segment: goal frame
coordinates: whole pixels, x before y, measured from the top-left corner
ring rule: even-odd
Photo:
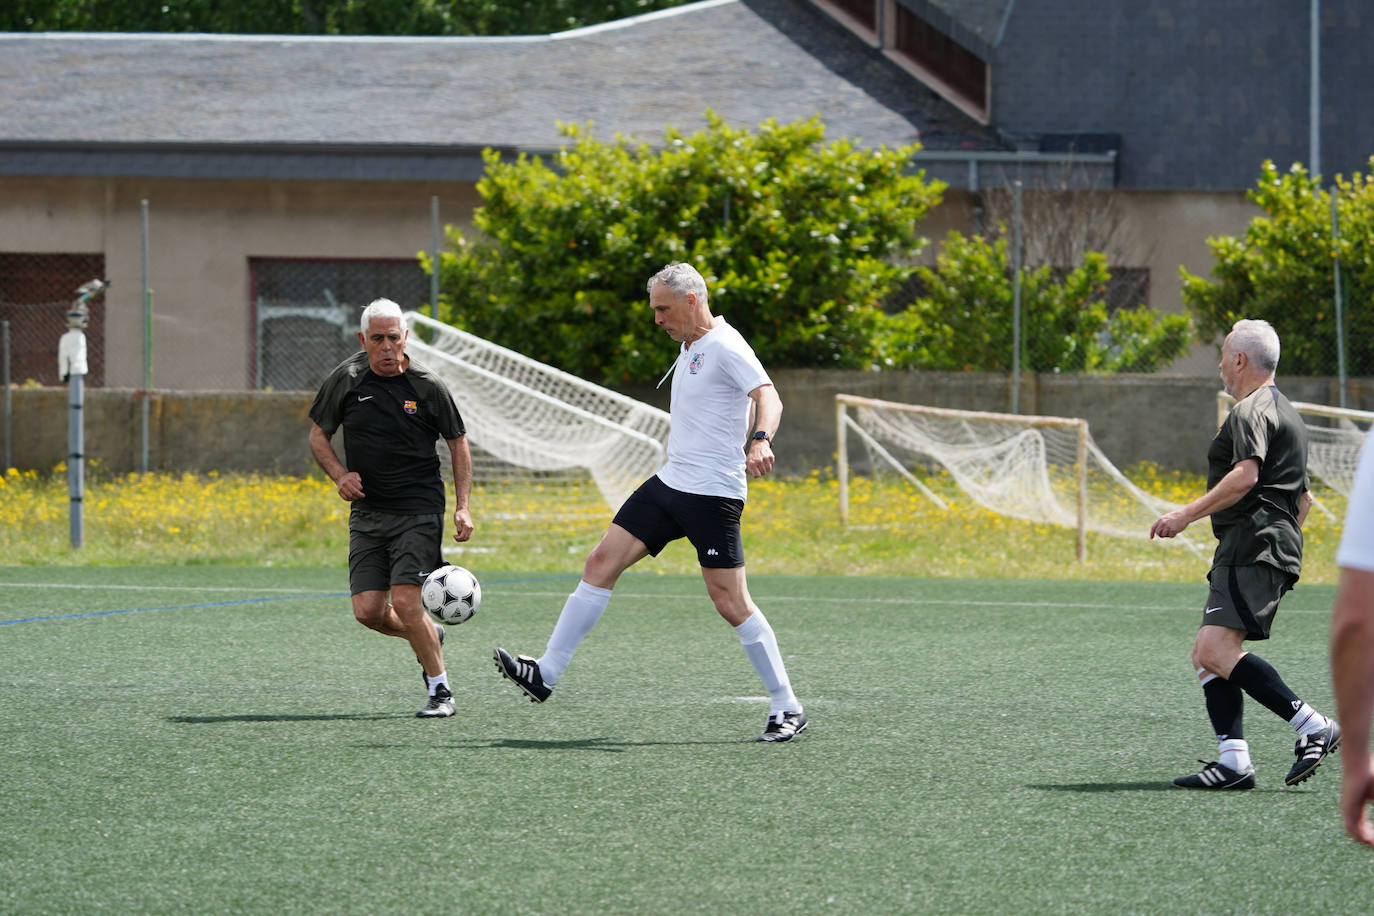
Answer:
[[[1057,428],[1074,430],[1076,434],[1075,480],[1076,484],[1076,560],[1086,562],[1088,441],[1089,428],[1087,419],[996,413],[933,407],[868,398],[840,393],[835,395],[838,493],[841,524],[847,527],[849,502],[848,494],[849,466],[847,439],[851,430],[873,446],[905,477],[938,503],[943,502],[883,450],[849,415],[849,407],[867,407],[950,418],[976,423],[1009,423],[1032,428]]]
[[[1308,402],[1289,401],[1298,412],[1333,419],[1346,419],[1374,424],[1374,411],[1335,407]],[[1227,391],[1217,391],[1216,399],[1218,427],[1224,423],[1231,406],[1237,402]]]
[[[409,346],[437,371],[447,367],[477,377],[484,382],[576,422],[599,428],[617,438],[640,455],[642,467],[633,475],[607,475],[602,466],[569,459],[561,467],[569,469],[579,467],[589,472],[610,509],[616,509],[638,481],[654,472],[666,459],[666,441],[670,425],[670,414],[638,400],[603,387],[415,311],[407,311],[404,316],[411,331],[419,329],[457,341],[476,352],[528,371],[533,377],[584,395],[595,403],[588,409],[473,362],[472,354],[462,355],[447,351],[418,335],[411,336]],[[533,467],[508,456],[505,451],[477,430],[470,430],[472,444],[515,466]],[[547,450],[555,456],[568,457],[551,442]],[[636,418],[641,428],[630,427],[628,416]],[[611,416],[595,412],[604,407]],[[499,440],[503,437],[492,434],[491,439]],[[508,442],[520,437],[507,437]]]

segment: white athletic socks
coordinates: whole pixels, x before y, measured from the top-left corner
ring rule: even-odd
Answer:
[[[607,605],[612,594],[612,590],[591,585],[585,581],[580,581],[577,587],[567,599],[546,647],[545,654],[538,659],[540,677],[546,685],[552,687],[567,668],[577,647],[599,620]]]
[[[426,674],[425,679],[428,686],[428,691],[430,696],[434,696],[439,685],[443,685],[447,689],[451,690],[446,674],[445,672],[433,677]]]
[[[1227,739],[1219,742],[1219,763],[1238,773],[1242,773],[1252,766],[1247,743],[1244,739]]]
[[[1329,721],[1304,702],[1294,716],[1288,721],[1299,735],[1310,735],[1326,727]]]
[[[734,628],[740,639],[745,652],[762,681],[770,696],[770,714],[785,712],[801,712],[802,708],[792,690],[780,653],[774,632],[761,611],[756,610],[745,622]]]

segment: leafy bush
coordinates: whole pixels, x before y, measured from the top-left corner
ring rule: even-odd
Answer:
[[[1281,371],[1293,375],[1333,375],[1337,372],[1335,308],[1334,257],[1340,258],[1348,373],[1354,375],[1374,375],[1374,313],[1367,305],[1374,297],[1374,186],[1364,174],[1335,178],[1340,240],[1333,246],[1330,196],[1299,164],[1283,174],[1269,161],[1263,164],[1259,182],[1246,196],[1265,212],[1251,221],[1243,237],[1223,236],[1207,240],[1216,261],[1211,280],[1182,271],[1184,301],[1196,316],[1199,332],[1206,338],[1222,337],[1239,318],[1265,318],[1275,327],[1282,341]]]
[[[994,240],[949,233],[934,267],[919,267],[916,272],[924,292],[906,309],[887,318],[880,336],[880,351],[884,366],[946,370],[1008,371],[1013,361],[1013,285],[1005,237]],[[1029,371],[1151,372],[1172,361],[1185,350],[1192,336],[1187,316],[1160,314],[1143,305],[1110,313],[1103,298],[1110,278],[1104,254],[1088,251],[1080,266],[1064,272],[1046,266],[1022,272],[1022,368]]]
[[[644,285],[649,277],[669,261],[691,261],[707,278],[710,307],[740,329],[770,367],[864,367],[876,358],[874,335],[884,316],[878,303],[912,268],[899,264],[925,245],[915,226],[938,199],[943,186],[908,171],[914,147],[865,149],[846,139],[825,142],[823,125],[816,118],[785,125],[769,120],[755,132],[733,128],[708,110],[706,130],[688,136],[669,127],[661,149],[623,139],[607,144],[596,141],[588,128],[561,125],[569,141],[547,166],[538,156],[503,162],[495,151],[485,152],[486,172],[476,187],[484,202],[474,213],[475,238],[450,229],[451,249],[440,257],[444,320],[583,377],[614,382],[656,381],[672,357],[672,346],[653,322]]]

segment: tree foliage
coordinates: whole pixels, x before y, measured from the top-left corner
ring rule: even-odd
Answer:
[[[366,35],[478,35],[547,34],[680,5],[688,0],[237,0],[231,3],[213,0],[9,0],[0,5],[0,31],[87,31]]]
[[[1199,330],[1207,339],[1222,337],[1239,318],[1263,318],[1276,328],[1282,343],[1281,371],[1293,375],[1335,375],[1338,367],[1335,304],[1335,261],[1339,257],[1349,375],[1374,375],[1374,312],[1368,305],[1374,298],[1374,186],[1364,174],[1335,178],[1339,239],[1333,242],[1330,194],[1299,164],[1281,175],[1272,162],[1264,162],[1258,184],[1246,196],[1265,212],[1251,221],[1243,237],[1223,236],[1207,240],[1215,260],[1211,280],[1182,271],[1184,301],[1196,315]]]
[[[815,118],[785,125],[769,120],[755,132],[731,127],[709,111],[706,130],[688,136],[670,127],[661,146],[595,140],[588,128],[561,126],[569,141],[549,163],[525,155],[507,162],[488,150],[485,174],[476,187],[484,202],[474,213],[475,237],[450,229],[451,250],[440,254],[444,318],[482,336],[587,378],[612,381],[657,381],[673,352],[647,307],[646,279],[669,261],[689,261],[708,281],[710,307],[739,328],[771,367],[867,367],[876,358],[875,335],[884,318],[878,303],[912,269],[899,265],[925,245],[915,226],[938,200],[942,186],[908,169],[915,146],[896,150],[862,148],[847,140],[825,141],[823,125]]]
[[[888,366],[948,370],[1007,371],[1012,367],[1014,291],[1004,231],[996,241],[950,232],[934,266],[916,269],[923,292],[910,307],[888,318],[880,337],[883,363]],[[1109,312],[1104,296],[1110,276],[1104,254],[1087,251],[1078,267],[1066,271],[1044,266],[1022,272],[1021,368],[1031,371],[1150,372],[1180,356],[1192,338],[1187,316],[1160,314],[1143,305]]]

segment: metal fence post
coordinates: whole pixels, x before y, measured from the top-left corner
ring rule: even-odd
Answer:
[[[1019,413],[1019,399],[1021,352],[1021,280],[1022,258],[1021,248],[1022,220],[1022,182],[1018,179],[1014,183],[1013,246],[1013,359],[1012,370],[1011,413],[1015,414]]]
[[[1338,187],[1333,184],[1330,189],[1330,199],[1332,234],[1334,297],[1338,375],[1338,406],[1344,409],[1347,405],[1346,357],[1343,320],[1343,303],[1341,269],[1339,250],[1339,229],[1337,203]]]
[[[143,305],[144,355],[144,374],[141,404],[142,435],[141,446],[141,472],[145,474],[149,472],[150,409],[149,399],[151,395],[152,379],[152,339],[151,314],[152,302],[148,271],[149,242],[148,223],[148,200],[143,198],[141,206],[142,270]]]
[[[439,208],[439,200],[437,196],[431,196],[431,220],[432,256],[430,280],[430,317],[439,320],[439,303],[440,237]]]
[[[4,421],[4,471],[8,471],[13,465],[12,434],[12,405],[10,353],[11,349],[10,338],[10,323],[7,319],[0,322],[0,346],[3,350]]]

